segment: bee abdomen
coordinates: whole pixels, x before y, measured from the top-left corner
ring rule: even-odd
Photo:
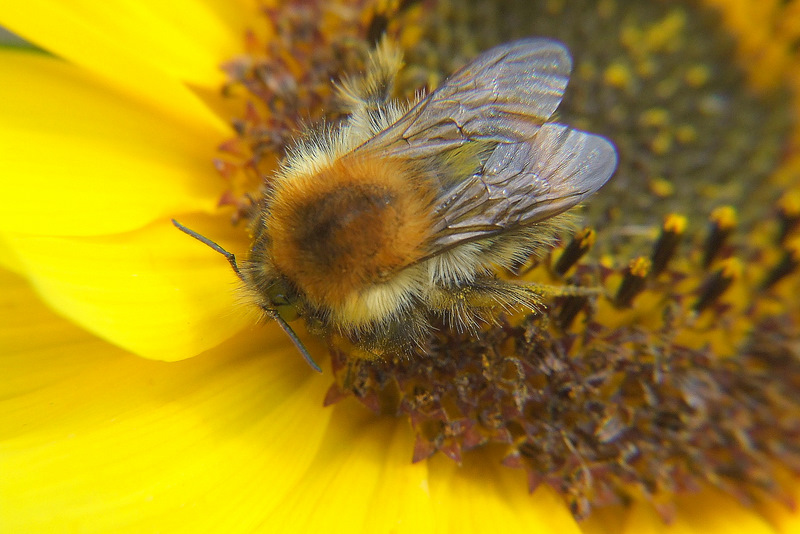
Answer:
[[[397,160],[351,155],[334,162],[331,166],[313,175],[294,177],[278,183],[270,200],[266,222],[275,266],[289,279],[316,305],[334,311],[360,293],[375,285],[389,281],[394,273],[423,255],[423,245],[430,236],[432,205],[435,196],[431,183]]]

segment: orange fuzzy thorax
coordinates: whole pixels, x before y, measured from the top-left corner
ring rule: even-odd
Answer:
[[[432,203],[434,196],[432,184],[404,162],[372,155],[357,155],[351,154],[334,161],[320,172],[292,177],[278,182],[270,198],[266,226],[270,241],[271,255],[277,269],[290,280],[316,305],[335,310],[349,299],[374,285],[387,281],[393,273],[421,258],[425,253],[423,245],[430,236]]]

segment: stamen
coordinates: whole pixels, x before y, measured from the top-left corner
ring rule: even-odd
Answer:
[[[714,210],[709,217],[710,221],[710,230],[704,246],[703,268],[708,268],[724,246],[728,238],[735,228],[737,224],[737,217],[736,210],[730,206],[724,206]]]
[[[684,235],[687,224],[687,219],[681,215],[673,214],[669,214],[666,218],[662,226],[662,231],[660,236],[654,247],[651,259],[652,267],[650,270],[652,276],[656,276],[665,270],[668,264],[675,254],[676,250]]]
[[[651,274],[652,264],[650,260],[644,257],[638,257],[630,262],[614,299],[614,304],[618,307],[630,307],[634,298],[646,287],[647,278]]]
[[[788,243],[785,251],[780,261],[767,275],[761,286],[762,290],[768,289],[787,276],[795,271],[800,263],[800,239],[795,239]]]
[[[778,203],[778,207],[780,219],[780,228],[779,239],[782,243],[794,230],[800,221],[800,192],[795,191],[785,193]]]
[[[716,302],[723,293],[730,287],[733,282],[741,277],[742,269],[741,263],[735,258],[730,258],[723,261],[723,264],[704,282],[701,294],[693,308],[697,313],[701,312]]]
[[[562,329],[567,329],[573,322],[578,314],[587,307],[588,301],[587,297],[575,296],[570,296],[565,298],[564,298],[560,308],[556,319],[558,326]]]
[[[587,227],[577,233],[563,251],[554,268],[555,272],[560,276],[564,276],[567,271],[573,266],[590,250],[596,239],[596,232],[591,228]]]

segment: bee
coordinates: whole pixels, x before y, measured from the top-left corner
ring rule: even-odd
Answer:
[[[562,214],[597,191],[611,176],[617,167],[616,149],[608,139],[549,121],[561,102],[573,64],[566,46],[551,39],[529,38],[504,44],[484,52],[454,74],[430,94],[404,104],[392,99],[394,80],[403,60],[388,41],[383,41],[369,58],[365,75],[345,79],[338,89],[346,114],[341,123],[308,132],[287,155],[279,170],[268,182],[251,226],[252,242],[247,258],[238,264],[233,254],[176,222],[177,227],[225,255],[255,303],[282,326],[314,369],[320,370],[288,324],[301,316],[311,332],[343,338],[372,358],[391,352],[409,353],[422,345],[436,322],[470,333],[499,309],[538,308],[542,291],[529,284],[501,280],[496,269],[509,267],[547,249],[566,224]]]

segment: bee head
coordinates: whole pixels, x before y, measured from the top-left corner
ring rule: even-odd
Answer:
[[[267,302],[265,307],[268,314],[273,315],[278,315],[287,322],[294,321],[300,317],[298,306],[299,296],[287,282],[281,278],[277,278],[267,289],[265,295]]]
[[[278,277],[270,282],[263,294],[266,298],[267,302],[261,304],[261,308],[269,318],[274,319],[281,328],[290,338],[310,366],[318,372],[322,372],[320,367],[313,359],[288,322],[299,318],[298,308],[297,304],[299,296],[284,279]],[[208,246],[225,257],[240,280],[249,287],[255,285],[242,272],[239,267],[234,254],[229,252],[216,243],[205,237],[182,225],[173,219],[172,222],[178,229]]]

